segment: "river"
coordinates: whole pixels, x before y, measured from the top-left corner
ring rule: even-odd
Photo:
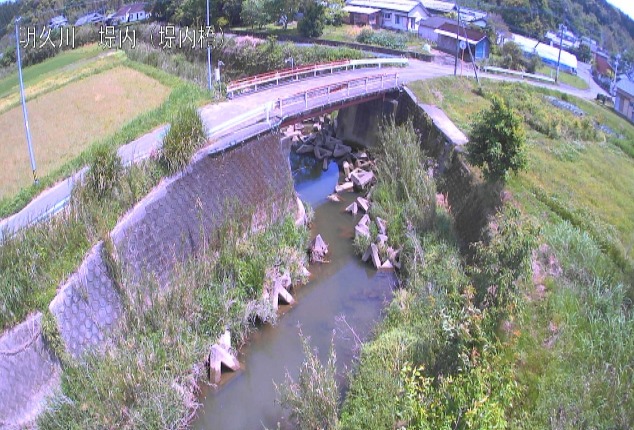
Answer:
[[[326,197],[333,191],[339,175],[336,163],[331,162],[327,171],[322,171],[322,163],[310,158],[291,154],[291,165],[296,190],[302,199],[314,207],[315,215],[311,228],[311,238],[320,233],[329,246],[330,263],[310,265],[311,278],[307,284],[292,291],[296,305],[281,307],[282,314],[275,326],[265,325],[252,334],[247,345],[240,350],[239,357],[242,368],[239,372],[225,374],[218,388],[208,388],[203,391],[201,399],[202,405],[192,428],[211,430],[246,430],[277,429],[292,429],[293,427],[285,418],[286,413],[276,401],[275,383],[284,383],[286,370],[295,378],[304,359],[299,334],[300,326],[304,335],[309,337],[312,347],[317,348],[322,362],[326,361],[333,333],[337,358],[338,378],[343,396],[346,381],[345,374],[349,370],[358,351],[357,338],[367,339],[392,295],[393,275],[378,272],[355,256],[352,246],[354,227],[361,215],[354,217],[344,211],[345,207],[357,197],[355,193],[342,193],[342,203],[329,202]]]

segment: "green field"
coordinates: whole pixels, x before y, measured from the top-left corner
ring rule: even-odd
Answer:
[[[589,88],[588,83],[580,77],[560,70],[559,77],[559,82],[580,89],[584,90]],[[556,69],[547,65],[542,65],[537,69],[536,73],[551,77],[554,79],[556,75]]]
[[[23,79],[25,87],[33,85],[47,78],[52,74],[65,73],[81,65],[81,61],[97,57],[105,52],[96,44],[92,44],[76,49],[66,51],[41,63],[23,68]],[[19,85],[17,72],[0,80],[0,99],[19,91]]]

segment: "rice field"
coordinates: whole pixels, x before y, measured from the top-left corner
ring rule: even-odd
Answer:
[[[114,133],[124,125],[140,114],[160,106],[170,93],[170,88],[138,71],[123,67],[116,67],[101,73],[90,76],[43,95],[27,103],[30,127],[39,176],[44,176],[76,157],[92,143]],[[0,199],[14,194],[32,182],[32,178],[21,107],[17,106],[0,115],[0,128],[2,135],[0,142],[0,157],[3,167],[0,173]]]

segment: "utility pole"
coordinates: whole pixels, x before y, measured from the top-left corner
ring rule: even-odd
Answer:
[[[613,82],[612,87],[611,95],[617,96],[616,95],[616,84],[618,73],[618,67],[620,63],[621,58],[621,54],[620,53],[616,55],[615,60],[615,66]]]
[[[34,182],[37,186],[39,182],[37,177],[36,164],[33,150],[28,118],[24,89],[22,72],[20,47],[19,28],[19,23],[22,17],[16,17],[15,22],[16,52],[18,66],[19,86],[20,84],[21,101],[23,113],[27,143],[32,171]]]
[[[211,57],[211,48],[209,44],[209,40],[207,40],[207,50],[208,80],[208,84],[209,90],[213,92],[212,80]],[[210,9],[209,0],[207,0],[206,5],[206,13],[207,11],[206,17],[207,35],[210,27]]]
[[[469,54],[471,58],[473,67],[474,67],[474,72],[475,76],[478,86],[480,86],[480,83],[479,78],[477,72],[477,67],[475,61],[474,54],[471,49],[469,42],[468,36],[464,22],[462,27],[464,31],[466,45],[469,51]]]
[[[456,35],[456,42],[455,59],[454,72],[454,76],[457,76],[458,52],[459,54],[459,39],[460,17],[460,10],[457,0],[456,2],[456,6],[458,18],[458,31]]]
[[[560,67],[561,53],[562,52],[563,38],[564,31],[567,31],[567,27],[563,24],[560,24],[559,28],[560,30],[560,42],[558,58],[556,73],[555,82],[558,83]]]

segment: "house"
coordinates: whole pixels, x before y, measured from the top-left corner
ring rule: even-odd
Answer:
[[[486,19],[488,14],[486,12],[474,9],[460,7],[459,12],[459,16],[461,21],[472,26],[476,26],[481,28],[485,28],[487,24]]]
[[[49,19],[48,26],[49,28],[55,29],[63,27],[68,25],[69,23],[67,18],[62,15],[61,15],[53,17],[50,21]]]
[[[438,34],[434,31],[445,24],[451,23],[452,24],[457,24],[457,21],[452,19],[440,16],[434,16],[420,22],[418,32],[419,37],[430,41],[437,44],[438,40]]]
[[[614,76],[614,71],[613,67],[609,63],[609,54],[605,53],[606,52],[596,51],[594,61],[596,73],[601,76]]]
[[[478,30],[468,29],[453,23],[445,23],[435,30],[438,35],[437,48],[444,51],[455,55],[456,51],[456,45],[463,41],[468,44],[475,60],[479,60],[488,58],[491,50],[491,43],[486,34]],[[469,56],[469,49],[460,50],[459,56]]]
[[[93,12],[79,17],[75,23],[75,26],[82,26],[88,24],[90,24],[101,23],[105,21],[105,17],[101,14],[96,12]]]
[[[428,12],[433,15],[445,15],[457,11],[456,3],[437,0],[420,0],[420,1]]]
[[[343,8],[344,11],[348,12],[348,23],[352,25],[366,26],[370,26],[374,28],[379,27],[380,23],[380,17],[381,9],[358,6],[348,5]]]
[[[124,5],[118,9],[116,13],[109,18],[110,22],[115,25],[126,23],[130,23],[145,20],[150,18],[151,14],[149,10],[149,6],[145,3],[134,3],[132,4]]]
[[[427,19],[430,15],[429,13],[418,0],[349,0],[346,5],[346,10],[350,13],[349,22],[359,22],[376,20],[374,26],[396,30],[412,32],[418,31],[418,27],[421,20]],[[350,6],[355,7],[351,12]],[[380,13],[375,11],[380,9]]]
[[[536,40],[515,34],[512,34],[512,41],[516,43],[522,50],[526,56],[538,55],[545,64],[555,67],[559,63],[562,70],[572,74],[577,74],[578,62],[576,56],[566,51],[554,47]]]
[[[573,50],[578,49],[580,45],[580,41],[575,35],[575,34],[568,30],[564,30],[563,34],[559,31],[554,32],[549,30],[544,37],[544,42],[558,48],[561,45],[563,49]]]
[[[630,122],[634,123],[634,82],[627,78],[617,82],[616,89],[615,108],[619,113],[627,118]]]

